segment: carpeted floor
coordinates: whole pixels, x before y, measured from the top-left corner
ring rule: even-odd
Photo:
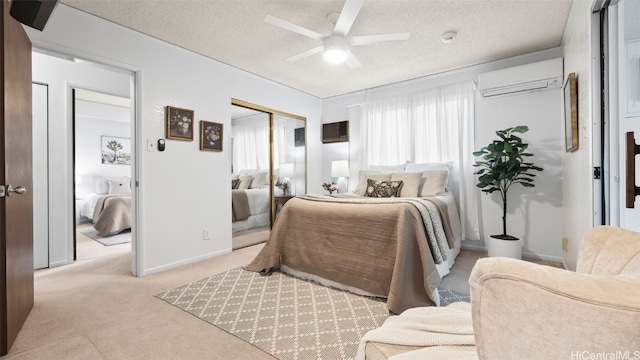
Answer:
[[[39,360],[43,359],[88,360],[140,360],[157,359],[186,360],[202,359],[223,360],[274,360],[272,356],[223,330],[193,316],[187,316],[183,310],[159,300],[153,296],[164,291],[248,264],[253,260],[263,246],[257,245],[212,258],[138,278],[131,276],[131,251],[120,252],[79,261],[71,265],[36,271],[34,276],[35,304],[10,351],[2,360]],[[475,261],[487,254],[463,249],[449,275],[445,276],[441,284],[444,288],[466,292],[463,286]],[[115,247],[105,247],[87,237],[86,241],[106,250],[110,250]]]
[[[104,237],[98,234],[96,230],[92,228],[91,230],[83,231],[82,234],[96,241],[97,241],[106,246],[109,246],[126,243],[131,243],[131,230],[125,230],[122,232],[115,235]]]
[[[237,232],[233,233],[232,244],[232,249],[236,250],[262,243],[267,241],[270,235],[270,230],[267,226],[267,228],[261,228],[242,231]]]
[[[366,332],[379,326],[389,315],[384,299],[367,297],[328,287],[278,272],[267,276],[238,268],[219,274],[160,293],[157,297],[245,341],[282,360],[309,359],[351,359],[355,357],[360,339]],[[444,305],[454,301],[469,301],[469,296],[449,290],[441,290],[441,300]]]

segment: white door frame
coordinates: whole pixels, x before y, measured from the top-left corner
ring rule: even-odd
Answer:
[[[40,51],[52,56],[57,56],[64,59],[77,59],[94,64],[99,67],[107,68],[117,72],[125,72],[130,73],[131,125],[132,151],[133,156],[131,177],[133,182],[132,191],[132,234],[131,269],[133,277],[142,274],[142,247],[140,243],[142,231],[139,220],[139,172],[139,161],[141,152],[140,127],[141,111],[138,103],[141,95],[141,87],[142,69],[125,64],[115,63],[87,53],[71,53],[67,48],[59,49],[54,45],[47,43],[41,44],[34,42],[32,46],[33,51]],[[66,234],[69,242],[67,260],[67,264],[73,263],[73,237]],[[68,114],[72,113],[70,106],[72,100],[70,94],[72,88],[87,88],[80,85],[68,83],[67,87],[69,103],[65,105],[69,108]],[[74,170],[71,166],[66,178],[72,178]],[[73,213],[73,208],[64,209],[68,213]],[[99,89],[92,89],[99,92]]]
[[[33,211],[34,269],[41,269],[49,267],[49,230],[48,226],[49,216],[48,191],[48,151],[43,151],[43,149],[48,150],[48,93],[49,89],[47,84],[32,81],[33,97],[32,105],[33,111],[32,115],[33,121],[33,199],[34,204]],[[40,148],[36,149],[39,144]]]

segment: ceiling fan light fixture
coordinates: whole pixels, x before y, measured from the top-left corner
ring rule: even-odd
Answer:
[[[327,62],[331,64],[339,64],[345,62],[347,57],[347,46],[346,41],[343,37],[332,35],[334,36],[330,36],[324,40],[324,48],[323,59]]]

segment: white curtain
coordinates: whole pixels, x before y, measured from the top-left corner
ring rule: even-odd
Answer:
[[[363,169],[373,165],[394,165],[412,161],[416,163],[433,162],[453,162],[450,177],[451,190],[459,204],[463,231],[463,239],[479,240],[478,200],[478,191],[475,185],[473,150],[475,150],[474,137],[474,104],[475,92],[471,80],[422,91],[365,103],[363,107],[362,132],[362,157]]]
[[[233,126],[233,171],[236,173],[242,170],[269,169],[269,154],[270,150],[269,139],[269,121],[249,121]],[[286,162],[283,157],[286,153],[284,149],[284,144],[286,125],[286,119],[276,118],[274,121],[274,169],[278,169],[281,162]]]
[[[289,162],[286,156],[287,155],[286,148],[286,125],[287,123],[286,118],[276,117],[274,119],[274,130],[273,134],[274,138],[274,169],[279,169],[281,163],[285,163]]]
[[[269,125],[268,121],[253,121],[244,123],[240,125],[233,126],[233,171],[236,173],[243,170],[250,169],[269,169]]]

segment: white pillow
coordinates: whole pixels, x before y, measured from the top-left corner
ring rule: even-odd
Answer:
[[[111,194],[131,194],[131,192],[130,181],[126,179],[114,180],[112,179],[107,181],[108,183],[108,193]]]
[[[109,193],[108,179],[106,178],[96,176],[95,178],[94,176],[94,190],[96,194],[104,195]]]
[[[245,169],[238,172],[239,175],[252,175],[258,172],[260,170],[258,169]]]
[[[397,165],[371,165],[369,168],[373,170],[377,170],[391,172],[400,172],[405,171],[405,164],[399,164]]]
[[[261,189],[265,187],[267,183],[267,172],[259,172],[254,174],[250,184],[249,187],[251,189]]]
[[[237,188],[237,189],[242,190],[248,189],[250,184],[251,184],[252,178],[252,176],[248,175],[240,175],[239,178],[240,182]]]
[[[241,174],[232,174],[231,176],[231,180],[235,180],[239,179],[240,175]]]
[[[375,180],[386,181],[390,180],[391,174],[387,172],[376,170],[360,170],[359,173],[358,184],[354,192],[355,193],[364,196],[367,186],[367,179],[371,179]]]
[[[437,170],[446,171],[448,175],[451,171],[453,164],[452,160],[445,162],[432,162],[413,164],[407,164],[406,169],[405,167],[405,172],[423,172],[433,170]],[[449,184],[449,179],[447,178],[446,186],[446,190],[448,190]]]
[[[436,162],[419,163],[415,164],[411,163],[406,164],[404,171],[407,172],[422,172],[430,170],[443,170],[449,172],[452,166],[452,162],[450,161],[444,163]]]
[[[421,185],[419,192],[420,196],[424,197],[440,195],[444,195],[446,191],[448,179],[448,171],[442,170],[427,170],[422,173],[422,177],[424,181]]]
[[[419,193],[420,186],[422,182],[422,173],[418,172],[419,173],[392,173],[390,180],[393,181],[402,181],[403,183],[398,197],[417,197]]]

